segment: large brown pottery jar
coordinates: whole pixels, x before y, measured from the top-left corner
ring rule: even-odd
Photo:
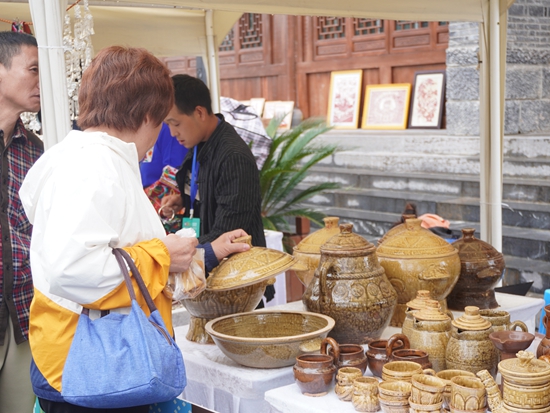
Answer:
[[[486,388],[488,405],[492,413],[541,413],[550,411],[550,364],[536,359],[533,353],[526,351],[519,351],[516,358],[505,359],[498,364],[498,369],[502,377],[502,397],[498,386],[488,371],[482,370],[476,374],[482,381]]]
[[[294,271],[296,275],[303,285],[307,287],[313,278],[315,270],[318,266],[320,259],[320,249],[323,244],[335,235],[339,234],[340,230],[338,225],[339,221],[339,217],[325,217],[323,220],[325,224],[325,227],[314,232],[303,239],[293,248],[293,256],[308,269]]]
[[[451,322],[452,326],[451,334],[446,351],[446,367],[449,369],[457,369],[469,371],[475,373],[484,369],[488,370],[492,376],[496,376],[496,371],[499,355],[498,351],[489,337],[493,330],[491,323],[483,318],[479,313],[479,308],[474,306],[469,306],[465,308],[465,314]]]
[[[449,308],[454,310],[463,311],[465,307],[470,305],[479,307],[481,309],[490,309],[499,307],[495,297],[494,288],[501,278],[505,265],[504,256],[488,243],[478,239],[474,235],[475,230],[471,228],[462,229],[463,237],[452,244],[458,251],[461,263],[461,269],[459,278],[455,286],[447,298]]]
[[[223,316],[237,313],[253,311],[261,300],[267,285],[275,281],[273,276],[290,268],[296,263],[295,258],[283,252],[267,248],[251,246],[248,251],[235,254],[224,260],[215,268],[207,279],[207,289],[193,299],[185,299],[181,301],[190,314],[190,320],[188,332],[186,338],[191,341],[203,344],[215,344],[204,328],[208,321]],[[251,236],[234,239],[233,243],[238,242],[251,244]]]
[[[421,227],[421,219],[407,219],[405,223],[406,230],[396,234],[384,241],[377,249],[377,256],[389,279],[398,294],[398,304],[391,321],[392,326],[401,327],[405,318],[407,303],[415,298],[418,290],[427,290],[431,292],[433,299],[439,300],[443,313],[447,310],[446,298],[456,283],[460,272],[460,261],[457,250],[442,238]]]
[[[375,246],[357,234],[352,233],[353,224],[342,224],[338,235],[334,236],[321,247],[321,258],[313,280],[307,288],[303,296],[303,302],[308,311],[321,313],[332,317],[336,323],[329,335],[339,343],[364,344],[380,338],[381,334],[388,325],[396,305],[397,297],[395,292],[378,261],[375,251]]]
[[[438,302],[434,300],[427,300],[425,308],[417,311],[413,314],[413,322],[410,340],[411,348],[421,350],[427,351],[433,369],[437,372],[446,369],[446,349],[451,333],[451,318],[440,311],[440,307]]]

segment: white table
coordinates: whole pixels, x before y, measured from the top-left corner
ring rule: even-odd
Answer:
[[[227,357],[214,345],[205,345],[189,342],[185,337],[189,326],[175,326],[176,340],[183,353],[187,372],[188,384],[182,397],[195,404],[223,413],[264,413],[281,411],[286,413],[319,412],[338,412],[355,411],[350,403],[341,402],[333,392],[319,398],[303,396],[294,382],[292,367],[273,369],[257,369],[241,366]],[[534,331],[536,313],[544,306],[544,300],[535,298],[496,293],[501,309],[510,312],[512,321],[519,320],[524,321],[528,326],[530,332]],[[302,302],[298,301],[270,308],[273,309],[304,310]],[[387,327],[381,337],[387,338],[396,333],[401,332],[401,328]],[[457,312],[455,316],[462,314]]]
[[[176,340],[183,354],[185,364],[188,383],[181,397],[189,402],[223,413],[266,413],[270,411],[270,406],[264,399],[264,393],[268,390],[286,385],[294,382],[292,367],[273,369],[258,369],[241,366],[227,357],[214,345],[199,344],[188,341],[185,337],[188,330],[188,325],[175,327]]]

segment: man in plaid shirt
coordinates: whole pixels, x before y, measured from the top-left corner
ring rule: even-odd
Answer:
[[[28,340],[29,310],[33,294],[33,286],[30,267],[29,252],[32,227],[28,221],[22,206],[18,193],[22,182],[30,168],[43,152],[43,142],[35,135],[25,129],[20,117],[22,112],[38,112],[40,108],[40,100],[37,44],[35,38],[27,34],[15,32],[0,32],[0,233],[1,256],[0,273],[0,412],[31,412],[34,404],[34,396],[31,385],[29,372],[31,356]]]

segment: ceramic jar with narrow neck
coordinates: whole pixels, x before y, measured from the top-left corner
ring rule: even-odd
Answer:
[[[451,322],[452,325],[451,334],[446,351],[446,367],[449,369],[457,369],[469,371],[475,373],[484,369],[488,370],[492,376],[496,375],[497,364],[499,356],[498,351],[493,344],[489,337],[493,330],[491,323],[483,318],[479,313],[479,308],[474,306],[469,306],[465,308],[465,314]]]
[[[505,268],[504,256],[488,243],[478,239],[474,235],[475,230],[471,228],[462,229],[463,237],[451,245],[457,249],[461,264],[460,276],[456,284],[447,299],[449,308],[453,310],[464,311],[465,306],[476,306],[482,309],[490,309],[499,307],[495,297],[494,288],[499,281]]]
[[[413,315],[413,322],[410,340],[412,348],[427,351],[433,369],[437,372],[446,369],[446,349],[451,333],[451,318],[440,311],[440,307],[438,302],[434,300],[427,300],[425,308],[416,311]]]
[[[308,311],[321,313],[332,317],[337,323],[328,335],[339,343],[362,344],[379,339],[382,333],[389,323],[397,302],[397,296],[377,258],[375,246],[362,237],[352,232],[353,224],[341,224],[339,234],[329,239],[320,249],[321,257],[319,265],[315,272],[314,278],[307,288],[303,296],[303,302]]]
[[[446,298],[455,285],[460,273],[460,261],[457,250],[442,238],[421,227],[422,219],[407,219],[405,223],[406,230],[387,238],[378,248],[376,253],[380,262],[398,295],[398,304],[391,321],[392,326],[401,327],[404,321],[408,302],[414,299],[418,290],[427,290],[431,292],[433,299],[440,301],[443,313],[447,310]]]

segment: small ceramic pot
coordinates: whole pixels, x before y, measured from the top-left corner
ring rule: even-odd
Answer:
[[[410,398],[412,384],[408,382],[402,381],[383,381],[378,384],[380,398],[384,398],[388,401],[393,401],[408,402],[409,396]]]
[[[353,393],[353,383],[355,379],[363,376],[363,375],[360,369],[355,367],[346,367],[339,369],[336,376],[337,382],[335,386],[335,392],[339,399],[343,401],[351,401]]]
[[[362,346],[354,344],[338,344],[334,339],[327,337],[322,341],[320,350],[321,354],[326,354],[334,357],[338,369],[344,367],[356,367],[360,369],[364,375],[367,367],[367,357]]]
[[[409,338],[402,334],[395,334],[387,340],[378,340],[370,342],[366,352],[368,363],[368,367],[374,376],[381,377],[383,365],[390,361],[388,354],[391,355],[394,350],[406,349],[410,348]]]
[[[393,361],[385,364],[382,369],[382,379],[385,381],[404,381],[411,382],[413,375],[418,374],[422,374],[436,375],[435,371],[431,369],[422,369],[421,365],[415,362],[407,361]]]
[[[424,404],[416,403],[410,400],[409,398],[410,412],[411,413],[440,413],[441,411],[442,406],[442,402],[441,402],[434,404]]]
[[[387,399],[381,395],[379,395],[379,401],[381,409],[385,413],[410,413],[409,410],[410,406],[408,400],[402,401],[398,401]]]
[[[420,364],[423,369],[428,369],[432,368],[432,363],[430,362],[428,353],[422,350],[412,349],[403,349],[399,350],[394,350],[390,358],[390,361],[412,361]]]
[[[317,354],[309,354],[297,357],[293,370],[295,381],[302,393],[307,396],[322,396],[327,394],[333,383],[336,370],[334,363],[334,359],[332,356]]]
[[[470,411],[474,411],[486,409],[487,401],[485,386],[478,377],[455,376],[451,380],[451,394],[450,407],[452,412],[454,409]]]
[[[356,411],[361,412],[377,412],[380,408],[378,393],[378,379],[371,377],[359,377],[354,380],[353,385],[352,403]]]
[[[442,370],[435,375],[444,381],[446,385],[443,394],[443,408],[447,410],[451,409],[450,408],[451,388],[451,379],[454,377],[461,376],[472,377],[476,377],[474,373],[468,371],[460,370]]]
[[[443,401],[443,392],[445,388],[445,382],[435,376],[431,376],[423,374],[416,374],[412,376],[411,381],[412,385],[410,398],[413,402],[426,405],[437,404]]]

